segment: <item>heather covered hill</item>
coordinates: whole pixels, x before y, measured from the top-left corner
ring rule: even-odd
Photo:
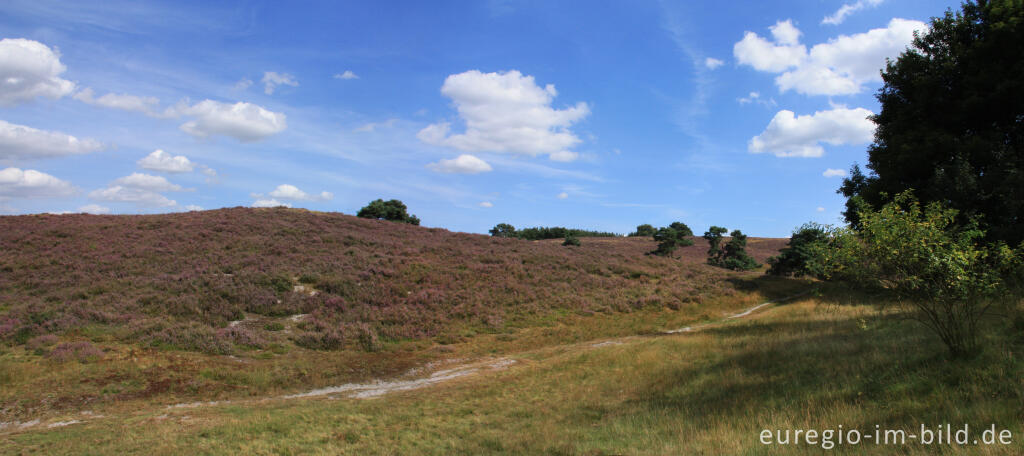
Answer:
[[[235,208],[188,213],[131,216],[43,215],[0,217],[0,339],[8,344],[23,344],[50,335],[75,334],[102,328],[124,342],[212,353],[230,353],[242,347],[261,348],[277,340],[313,349],[359,348],[371,351],[390,341],[431,338],[447,341],[468,329],[496,332],[521,320],[561,309],[582,313],[627,312],[647,306],[697,310],[706,300],[728,297],[750,283],[734,280],[745,275],[704,265],[705,244],[700,238],[668,259],[646,254],[655,247],[649,238],[587,238],[581,247],[562,247],[559,241],[531,241],[497,238],[305,210]],[[786,244],[784,239],[750,239],[748,251],[761,262]],[[298,324],[284,336],[276,328],[237,323],[287,315]]]

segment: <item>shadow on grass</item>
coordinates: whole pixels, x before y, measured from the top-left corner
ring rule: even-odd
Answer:
[[[712,346],[686,367],[670,367],[643,388],[633,405],[654,412],[680,414],[710,423],[759,421],[800,422],[839,412],[847,425],[862,424],[873,430],[875,423],[914,426],[924,422],[938,423],[955,418],[977,424],[999,423],[1019,428],[1024,411],[1024,363],[1020,361],[1021,346],[1012,344],[1004,331],[993,330],[988,337],[988,350],[973,360],[949,360],[939,340],[913,322],[889,320],[874,329],[865,329],[861,318],[832,318],[776,322],[752,321],[702,329],[702,333],[712,336]],[[757,422],[758,427],[775,424]]]

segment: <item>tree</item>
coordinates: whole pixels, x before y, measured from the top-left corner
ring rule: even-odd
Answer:
[[[724,248],[723,261],[722,267],[734,270],[748,270],[755,269],[761,266],[756,260],[749,256],[745,250],[747,238],[740,230],[735,230],[730,234],[731,238]]]
[[[420,225],[420,219],[413,215],[408,214],[406,205],[400,201],[395,199],[387,201],[378,199],[371,202],[357,213],[358,217],[393,221],[407,223],[414,225]]]
[[[755,269],[762,266],[746,253],[745,248],[748,237],[739,230],[735,230],[730,234],[731,238],[723,247],[721,244],[722,238],[727,229],[722,227],[713,226],[702,236],[709,241],[708,259],[707,263],[712,265],[734,270],[746,270]]]
[[[656,249],[650,253],[655,255],[666,256],[672,253],[679,247],[691,246],[695,243],[687,237],[692,235],[692,231],[684,224],[680,222],[674,222],[667,227],[659,228],[653,235],[654,240],[659,243]]]
[[[828,238],[827,227],[811,222],[801,226],[792,234],[787,246],[781,250],[779,255],[768,259],[770,267],[767,273],[772,275],[801,277],[805,275],[813,275],[810,266],[819,247],[819,244],[827,242]]]
[[[636,227],[636,231],[629,234],[628,237],[636,237],[653,236],[657,231],[652,225],[648,224],[641,224]]]
[[[710,264],[717,265],[721,263],[721,256],[723,252],[721,249],[721,241],[724,234],[728,232],[727,228],[716,226],[712,226],[703,234],[703,238],[707,240],[709,244],[708,257],[707,263]]]
[[[964,225],[977,216],[989,240],[1002,240],[1015,245],[1024,239],[1024,76],[1024,9],[1019,0],[965,1],[960,12],[947,11],[943,17],[933,18],[930,29],[913,40],[913,47],[888,63],[882,74],[884,84],[876,96],[882,106],[879,114],[872,117],[877,126],[874,143],[870,146],[867,177],[856,166],[838,191],[848,198],[846,217],[854,228],[859,228],[858,207],[862,203],[875,211],[904,191],[913,188],[915,197],[923,203],[938,202],[958,211],[956,222]]]
[[[576,236],[572,234],[568,234],[565,236],[562,246],[580,246],[581,244],[580,240]]]
[[[509,224],[505,223],[499,223],[492,228],[489,232],[492,236],[496,237],[511,238],[516,237],[517,233],[515,227]]]
[[[861,225],[859,232],[841,229],[829,231],[827,243],[818,243],[818,268],[825,279],[842,280],[854,285],[892,293],[900,304],[908,306],[915,318],[936,333],[954,357],[970,355],[978,348],[978,324],[997,300],[1005,297],[1010,292],[1008,278],[1019,271],[1021,255],[999,240],[985,245],[979,242],[985,234],[973,220],[957,224],[958,211],[933,201],[923,207],[910,190],[897,195],[878,211],[860,210],[859,217]]]

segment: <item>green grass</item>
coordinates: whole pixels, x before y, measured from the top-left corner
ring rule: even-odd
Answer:
[[[993,425],[1013,431],[1012,446],[837,446],[832,454],[1024,454],[1024,367],[1019,327],[990,321],[985,328],[987,349],[975,359],[950,361],[933,335],[898,314],[825,297],[809,297],[767,308],[743,320],[721,320],[725,308],[742,309],[755,295],[707,311],[711,324],[695,332],[668,336],[654,333],[696,321],[682,312],[642,311],[627,315],[566,316],[547,326],[528,327],[510,334],[479,335],[453,348],[455,358],[505,354],[518,362],[510,367],[421,389],[395,393],[376,399],[315,399],[252,401],[211,407],[169,410],[152,404],[98,411],[108,416],[57,429],[38,428],[0,436],[2,453],[93,454],[746,454],[821,454],[820,446],[766,446],[757,442],[761,429],[872,429],[876,426],[915,431],[923,424],[968,423],[975,431]],[[595,342],[614,336],[622,344],[593,347]],[[212,370],[201,374],[223,382],[225,374]],[[258,383],[266,379],[253,378],[240,381]]]

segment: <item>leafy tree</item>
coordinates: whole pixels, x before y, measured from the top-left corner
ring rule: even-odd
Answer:
[[[677,231],[680,236],[693,236],[694,234],[690,228],[686,224],[677,221],[670,224],[669,227],[670,228]]]
[[[703,234],[703,238],[709,242],[708,259],[708,264],[718,265],[722,262],[721,257],[723,253],[721,246],[721,241],[724,234],[728,232],[727,228],[716,226],[712,226]]]
[[[636,227],[636,231],[629,234],[630,237],[635,237],[654,236],[657,230],[653,226],[649,224],[641,224]]]
[[[793,233],[786,247],[781,250],[779,255],[768,259],[770,267],[768,273],[773,275],[801,277],[805,275],[813,275],[808,264],[812,262],[817,251],[819,244],[827,242],[828,238],[827,227],[812,222],[803,225]]]
[[[730,234],[731,238],[724,248],[723,261],[721,266],[733,270],[748,270],[755,269],[762,266],[746,253],[745,248],[747,241],[747,236],[743,234],[740,230],[735,230]]]
[[[746,270],[755,269],[762,266],[746,253],[745,248],[748,237],[739,230],[735,230],[731,233],[729,242],[722,246],[721,242],[728,229],[712,225],[703,237],[709,241],[708,259],[707,263],[712,265],[735,270]]]
[[[580,246],[581,244],[580,240],[576,236],[572,234],[567,234],[564,239],[563,246]]]
[[[528,240],[556,239],[566,237],[564,236],[571,234],[577,237],[618,237],[619,235],[615,233],[603,232],[577,229],[573,229],[562,227],[534,227],[518,230],[515,237]]]
[[[694,244],[693,240],[689,239],[688,236],[692,236],[692,232],[686,225],[679,222],[675,222],[667,227],[663,227],[658,229],[653,236],[654,240],[659,243],[656,249],[649,253],[662,256],[667,256],[680,247],[690,246]]]
[[[414,225],[420,225],[420,219],[413,215],[408,214],[406,205],[400,201],[395,199],[387,201],[378,199],[371,202],[357,213],[358,217],[393,221],[407,223]]]
[[[958,211],[956,222],[965,225],[978,215],[989,240],[1002,240],[1015,245],[1024,239],[1024,76],[1024,7],[1019,0],[966,1],[957,13],[948,10],[944,16],[932,19],[930,29],[914,39],[913,47],[888,63],[882,75],[884,85],[876,96],[882,106],[879,114],[871,118],[877,125],[874,143],[869,147],[868,176],[855,167],[838,192],[848,197],[846,217],[854,228],[859,228],[858,208],[863,202],[876,211],[903,191],[913,189],[917,199],[925,203],[938,202]]]
[[[498,237],[509,238],[516,237],[517,233],[515,227],[509,224],[505,223],[499,223],[492,228],[489,232],[491,236]]]
[[[978,348],[978,324],[994,304],[1010,292],[1008,278],[1020,273],[1021,254],[1000,241],[984,245],[979,242],[985,234],[972,219],[965,224],[957,223],[958,211],[933,201],[922,207],[911,190],[899,194],[877,211],[866,209],[859,211],[860,230],[856,232],[845,229],[830,230],[827,242],[816,244],[817,259],[812,262],[811,269],[820,272],[823,277],[892,293],[900,304],[910,308],[914,317],[936,333],[955,358],[971,354]]]

